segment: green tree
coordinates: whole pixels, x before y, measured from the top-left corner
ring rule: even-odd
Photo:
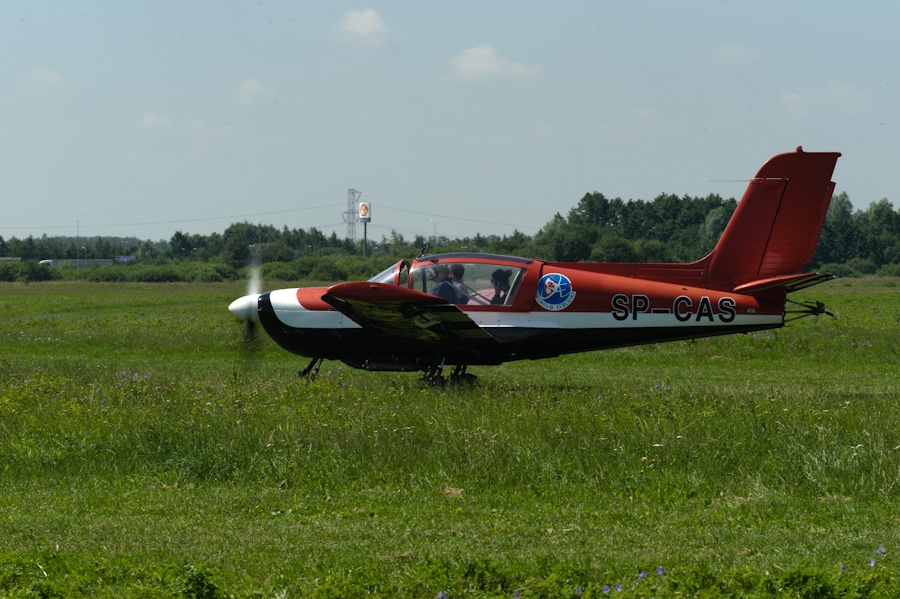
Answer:
[[[854,216],[852,203],[845,191],[832,197],[814,257],[815,263],[844,263],[853,257],[859,256],[860,249],[863,244],[863,232],[859,229],[858,218]]]
[[[704,220],[703,225],[700,229],[701,233],[701,238],[700,255],[697,256],[698,259],[712,251],[725,229],[731,217],[733,210],[729,211],[725,206],[720,206],[713,209],[709,212]]]
[[[139,246],[135,253],[136,258],[143,261],[152,261],[159,257],[160,253],[154,244],[149,241],[145,240]]]
[[[590,258],[592,261],[613,262],[636,262],[640,260],[640,256],[635,244],[615,234],[607,234],[595,243],[591,251]]]
[[[873,203],[861,213],[860,226],[865,239],[864,246],[859,254],[869,259],[878,266],[893,262],[898,258],[898,235],[900,235],[900,216],[894,210],[892,204],[885,198]]]
[[[294,252],[283,241],[278,241],[274,243],[260,244],[259,248],[260,263],[281,262],[290,262],[294,257]]]
[[[94,242],[91,246],[91,256],[96,259],[113,259],[116,253],[115,250],[107,238],[98,237],[95,238]]]
[[[178,259],[189,258],[191,245],[186,236],[180,231],[180,230],[175,232],[169,241],[169,246],[167,250],[167,254],[172,257]]]
[[[233,235],[228,237],[224,247],[222,255],[225,262],[235,268],[248,265],[250,257],[250,247],[239,235]]]
[[[535,240],[535,246],[539,254],[537,257],[554,261],[571,262],[586,260],[590,257],[591,246],[585,234],[592,229],[586,226],[576,227],[570,225],[558,212],[552,220],[539,231]]]

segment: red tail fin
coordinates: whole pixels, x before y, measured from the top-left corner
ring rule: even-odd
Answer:
[[[799,148],[793,153],[776,155],[763,165],[746,190],[715,249],[708,257],[707,287],[730,290],[757,280],[797,273],[812,259],[834,188],[831,178],[839,153],[808,153]]]

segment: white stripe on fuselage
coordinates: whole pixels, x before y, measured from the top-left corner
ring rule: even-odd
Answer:
[[[358,329],[362,327],[340,312],[332,309],[326,310],[311,310],[302,306],[297,299],[298,289],[281,289],[270,292],[269,298],[276,316],[285,325],[300,329]]]
[[[779,326],[783,323],[781,314],[737,314],[728,322],[719,319],[718,315],[698,319],[693,315],[686,321],[679,321],[674,314],[640,313],[634,319],[631,314],[624,320],[615,319],[612,313],[594,312],[556,312],[552,313],[540,311],[523,313],[495,312],[466,312],[482,328],[500,327],[578,329],[606,329],[684,327],[764,326],[769,325]]]
[[[784,323],[780,314],[738,314],[729,322],[724,322],[715,314],[712,320],[705,315],[699,319],[693,314],[689,320],[679,321],[674,314],[638,313],[635,319],[631,313],[624,321],[614,318],[612,313],[594,312],[549,312],[463,311],[481,328],[589,329],[655,328],[672,327],[732,327],[779,326]],[[304,307],[297,300],[297,289],[281,289],[270,292],[270,301],[277,317],[285,325],[300,329],[358,329],[362,327],[338,310],[311,310]]]

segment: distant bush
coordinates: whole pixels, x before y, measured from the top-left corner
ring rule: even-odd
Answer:
[[[368,258],[364,258],[360,256],[343,256],[338,258],[338,264],[347,272],[348,280],[366,280],[380,272],[392,264],[397,262],[396,258],[390,257]]]
[[[861,274],[868,275],[875,274],[877,270],[877,266],[873,261],[862,258],[852,258],[846,262],[846,265],[853,269],[855,271]]]
[[[855,277],[861,276],[861,273],[855,270],[849,265],[845,264],[829,263],[831,264],[823,264],[816,270],[823,272],[829,273],[842,278]]]
[[[881,266],[876,272],[876,275],[880,277],[900,277],[900,264],[893,263]]]
[[[184,281],[201,282],[222,282],[238,279],[237,271],[230,266],[223,263],[209,263],[195,262],[182,265],[182,277]]]
[[[292,261],[291,264],[296,270],[296,278],[301,279],[309,278],[313,270],[321,259],[307,256],[298,258]]]
[[[129,274],[129,280],[140,282],[154,283],[165,282],[181,282],[185,280],[181,273],[174,266],[168,265],[151,265],[147,266],[136,266]]]
[[[78,268],[65,264],[56,269],[59,278],[70,280],[82,280],[94,282],[143,282],[147,283],[168,282],[221,282],[239,279],[238,271],[223,263],[189,262],[170,261],[163,259],[158,259],[150,262],[102,266],[90,268]]]
[[[125,270],[123,268],[115,266],[105,266],[103,267],[93,268],[86,271],[87,275],[86,280],[94,282],[124,282],[128,280]]]
[[[293,281],[301,279],[300,270],[295,262],[290,263],[282,262],[269,263],[264,265],[262,271],[262,276],[265,281]]]
[[[21,262],[6,262],[0,263],[0,281],[5,282],[33,282],[53,280],[61,278],[58,272],[52,268],[38,263],[38,262],[30,260]]]
[[[880,267],[870,260],[859,258],[854,258],[844,263],[828,263],[820,265],[816,270],[823,272],[827,272],[843,278],[856,278],[868,275],[876,275],[880,277],[900,277],[900,264],[893,263],[880,266]]]
[[[309,278],[321,281],[344,281],[348,280],[348,273],[346,269],[339,265],[333,259],[323,259],[316,265],[310,273]]]

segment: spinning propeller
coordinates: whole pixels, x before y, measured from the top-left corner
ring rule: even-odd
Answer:
[[[247,294],[233,301],[229,306],[229,311],[245,322],[243,330],[243,339],[245,347],[250,350],[254,349],[258,338],[255,326],[259,323],[258,312],[258,299],[262,288],[261,268],[256,258],[251,258],[247,288]]]

